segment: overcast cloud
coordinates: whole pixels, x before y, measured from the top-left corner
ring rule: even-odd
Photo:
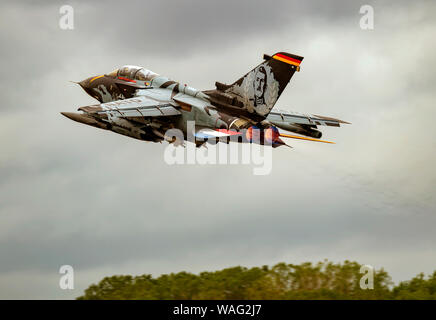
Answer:
[[[428,273],[436,270],[436,255],[435,144],[436,22],[436,4],[431,1],[316,1],[309,4],[303,1],[109,1],[98,3],[71,1],[75,14],[75,30],[61,30],[58,24],[61,1],[49,1],[37,5],[30,2],[3,1],[0,5],[0,65],[1,69],[0,152],[0,298],[73,298],[81,295],[86,287],[109,275],[213,270],[234,265],[270,265],[283,261],[290,263],[328,259],[338,262],[349,259],[387,269],[395,282],[408,279],[422,271]],[[139,65],[202,90],[213,88],[215,81],[231,83],[259,63],[264,53],[272,54],[279,50],[304,55],[301,72],[295,75],[277,103],[280,108],[335,117],[349,121],[353,125],[323,129],[325,139],[337,141],[336,146],[289,140],[294,149],[280,148],[273,150],[273,172],[266,176],[254,176],[250,165],[212,166],[168,166],[163,160],[164,144],[150,144],[79,124],[61,116],[59,111],[75,111],[77,107],[96,103],[79,87],[69,82],[108,72],[124,64]],[[59,289],[59,267],[65,264],[74,266],[76,287],[72,292]],[[369,3],[375,8],[375,29],[367,32],[359,28],[359,7]]]

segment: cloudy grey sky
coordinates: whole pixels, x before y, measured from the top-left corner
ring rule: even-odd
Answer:
[[[428,273],[436,269],[435,133],[436,31],[436,4],[432,1],[314,1],[309,4],[304,1],[160,1],[108,1],[99,3],[51,1],[36,5],[31,2],[2,1],[0,5],[1,76],[0,140],[0,298],[70,299],[81,295],[87,286],[109,275],[213,270],[234,265],[254,266],[281,262],[296,263],[328,259],[338,262],[349,259],[387,269],[395,282],[407,279],[422,271]],[[329,145],[289,140],[294,149],[280,148],[273,150],[273,172],[266,176],[254,176],[250,165],[214,166],[168,166],[163,159],[164,145],[146,143],[76,123],[60,115],[59,111],[75,111],[77,107],[95,103],[78,86],[68,82],[104,73],[125,64],[139,65],[202,90],[213,88],[215,81],[232,82],[259,63],[264,52],[270,54],[285,51],[305,56],[301,72],[295,75],[276,105],[284,109],[336,117],[352,122],[350,126],[324,129],[324,137],[338,144]],[[59,266],[71,264],[75,270],[75,291],[59,290]],[[375,29],[367,32],[359,28],[359,7],[370,3],[375,9]],[[75,29],[68,31],[59,29],[59,8],[64,4],[71,4],[75,11]]]

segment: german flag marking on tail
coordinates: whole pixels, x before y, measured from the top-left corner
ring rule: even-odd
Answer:
[[[273,56],[274,59],[293,65],[294,65],[298,67],[300,64],[301,62],[302,61],[288,56],[283,55],[283,54],[278,53]]]

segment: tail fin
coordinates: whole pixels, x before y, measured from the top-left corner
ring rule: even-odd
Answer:
[[[264,55],[264,61],[237,81],[231,85],[223,85],[217,82],[217,89],[221,90],[227,93],[233,94],[250,112],[254,112],[260,115],[265,116],[269,113],[290,80],[294,73],[300,69],[299,65],[303,59],[303,57],[283,52],[279,52],[272,56]]]

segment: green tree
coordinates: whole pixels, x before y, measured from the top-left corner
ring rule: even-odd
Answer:
[[[420,300],[436,300],[436,270],[433,274],[426,279],[423,273],[418,274],[418,275],[409,281],[401,282],[398,286],[394,287],[392,295],[394,299]]]
[[[300,264],[292,264],[280,263],[270,268],[268,266],[249,268],[239,266],[211,272],[203,272],[197,275],[185,272],[166,274],[154,278],[150,275],[143,275],[134,277],[120,275],[106,277],[97,284],[90,285],[79,299],[196,299],[326,299],[436,299],[436,271],[426,279],[423,273],[418,275],[409,281],[403,282],[392,288],[391,278],[384,269],[374,271],[374,289],[363,290],[360,286],[360,279],[364,276],[360,272],[361,267],[359,263],[346,260],[342,263],[335,263],[325,260],[316,264],[308,262]]]

